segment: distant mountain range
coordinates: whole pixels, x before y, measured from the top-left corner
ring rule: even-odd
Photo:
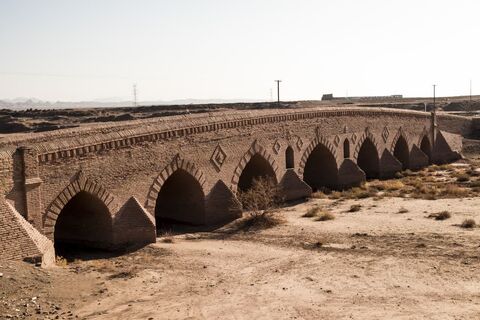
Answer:
[[[125,107],[129,107],[133,106],[133,101],[127,101],[115,100],[114,98],[106,99],[100,99],[92,101],[79,101],[75,102],[63,101],[52,102],[50,101],[44,101],[34,98],[17,98],[13,99],[6,99],[0,100],[0,109],[14,109],[18,110],[29,109],[54,109],[77,108],[102,108]],[[140,106],[161,105],[179,105],[200,104],[223,103],[254,102],[265,102],[264,100],[242,99],[181,99],[177,100],[164,101],[162,100],[154,101],[140,101],[136,104]]]

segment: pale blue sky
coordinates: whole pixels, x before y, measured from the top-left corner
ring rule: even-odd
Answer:
[[[87,100],[115,97],[131,99],[132,83],[138,83],[140,100],[166,100],[187,98],[208,99],[269,99],[274,79],[282,78],[282,97],[287,100],[320,99],[323,93],[358,95],[403,94],[407,96],[430,96],[432,90],[431,85],[437,82],[439,95],[468,95],[469,79],[473,80],[474,93],[480,93],[480,0],[424,0],[321,0],[157,0],[69,0],[0,0],[0,98],[33,97],[49,100]]]

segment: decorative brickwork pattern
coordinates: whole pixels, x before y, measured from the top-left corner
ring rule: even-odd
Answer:
[[[379,146],[376,140],[374,135],[373,135],[368,127],[365,130],[364,134],[361,136],[356,145],[353,158],[354,159],[356,160],[358,157],[359,152],[362,145],[365,140],[368,139],[373,143],[376,148],[379,155],[381,154],[380,149],[379,151]]]
[[[178,169],[183,169],[195,178],[198,182],[202,188],[203,193],[205,194],[204,186],[206,178],[204,174],[194,163],[184,159],[178,153],[171,162],[171,163],[164,168],[154,181],[149,190],[145,207],[151,214],[154,214],[156,202],[156,200],[161,189],[166,180]]]
[[[336,160],[337,158],[336,150],[335,148],[326,137],[322,136],[316,136],[314,140],[310,143],[306,149],[303,154],[300,162],[298,171],[299,175],[303,175],[304,169],[307,161],[312,151],[320,144],[327,148],[331,153]]]
[[[278,167],[275,160],[273,156],[269,154],[265,148],[259,144],[257,140],[255,140],[249,149],[244,155],[235,169],[231,182],[232,182],[231,188],[234,193],[237,189],[239,180],[242,173],[244,169],[250,160],[254,155],[258,154],[268,161],[270,165],[278,179]]]
[[[114,199],[114,197],[104,188],[96,182],[84,177],[82,172],[80,171],[69,185],[63,189],[53,202],[49,206],[45,214],[44,227],[44,233],[49,239],[53,239],[55,223],[60,213],[64,207],[74,196],[83,191],[88,193],[96,197],[104,203],[109,210],[110,214],[116,211],[112,204]]]

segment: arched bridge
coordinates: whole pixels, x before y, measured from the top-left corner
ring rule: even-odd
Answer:
[[[179,116],[91,126],[46,133],[9,137],[0,142],[0,190],[11,210],[15,210],[50,240],[81,243],[104,247],[113,247],[155,241],[155,225],[158,220],[166,218],[193,224],[212,224],[237,217],[239,213],[231,209],[237,191],[248,189],[255,177],[268,176],[280,185],[284,197],[288,200],[306,197],[314,190],[322,188],[345,188],[356,185],[369,178],[387,178],[404,169],[417,169],[432,163],[443,163],[457,159],[460,155],[462,136],[469,133],[472,119],[443,115],[435,116],[421,112],[350,107],[352,108],[310,108],[306,109],[239,111]]]

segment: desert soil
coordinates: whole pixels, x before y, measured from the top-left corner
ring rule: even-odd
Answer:
[[[480,198],[426,200],[398,198],[344,200],[316,199],[280,210],[277,214],[285,222],[268,230],[229,232],[228,226],[216,231],[174,235],[158,239],[157,243],[132,253],[107,259],[79,260],[50,269],[39,269],[25,263],[1,263],[0,292],[0,313],[4,318],[27,319],[327,319],[480,319],[480,228],[465,229],[458,226],[467,218],[480,219]],[[301,216],[315,205],[334,213],[335,220],[321,221]],[[427,218],[428,214],[448,210],[453,217],[443,221]],[[359,212],[347,212],[352,204],[361,204]]]

